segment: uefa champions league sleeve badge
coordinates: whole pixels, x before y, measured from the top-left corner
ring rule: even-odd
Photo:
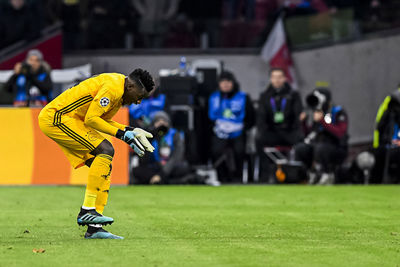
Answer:
[[[108,106],[110,102],[109,98],[105,97],[102,97],[100,100],[100,104],[103,108],[104,107]]]

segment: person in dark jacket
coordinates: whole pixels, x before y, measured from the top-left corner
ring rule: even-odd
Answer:
[[[19,41],[24,40],[32,40],[40,36],[40,18],[35,18],[31,7],[29,7],[25,0],[9,0],[0,7],[0,49],[11,45]]]
[[[260,180],[265,182],[269,180],[270,166],[269,160],[263,150],[266,147],[291,147],[301,141],[303,137],[299,118],[303,108],[300,96],[298,92],[293,90],[287,82],[287,78],[283,69],[273,67],[270,71],[270,83],[266,90],[260,95],[257,116],[257,134],[256,139],[257,151],[260,158]]]
[[[303,162],[306,167],[310,170],[310,178],[309,182],[312,184],[316,183],[321,184],[333,184],[335,181],[335,176],[334,174],[336,167],[343,163],[348,154],[348,117],[346,112],[343,107],[333,104],[330,91],[326,88],[317,88],[312,93],[307,96],[307,103],[312,111],[311,123],[306,130],[308,134],[302,143],[296,145],[295,149],[296,159]],[[308,119],[306,117],[304,121]]]
[[[14,106],[18,107],[31,106],[44,106],[51,100],[52,86],[52,81],[50,75],[50,67],[43,60],[43,55],[39,50],[33,49],[28,52],[25,62],[17,63],[14,68],[14,74],[9,79],[4,86],[5,90],[17,93],[14,102]]]
[[[250,129],[254,124],[254,108],[248,95],[240,90],[239,85],[233,73],[225,71],[220,74],[219,81],[219,90],[212,93],[209,99],[209,104],[208,115],[213,124],[213,135],[211,141],[211,155],[214,165],[217,169],[219,180],[225,182],[241,181],[242,169],[243,163],[245,156],[246,130]]]
[[[131,5],[128,0],[111,1],[107,0],[87,0],[87,5],[86,12],[84,12],[83,17],[87,18],[87,47],[90,49],[121,48],[124,46],[124,35],[127,30],[127,24],[130,18]]]
[[[143,158],[140,159],[139,166],[134,168],[132,172],[133,176],[131,183],[140,184],[204,184],[207,182],[206,177],[197,175],[195,171],[184,158],[185,152],[185,147],[183,135],[176,129],[172,127],[169,115],[163,111],[159,111],[153,116],[152,127],[153,137],[152,144],[155,149],[153,153],[146,154]]]

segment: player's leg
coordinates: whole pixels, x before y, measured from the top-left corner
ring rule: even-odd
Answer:
[[[102,177],[101,184],[99,188],[100,190],[97,191],[97,196],[95,205],[96,211],[102,214],[107,203],[110,186],[111,181],[110,178],[111,173],[112,169],[112,166],[111,161],[107,167],[107,169],[108,173],[106,175],[102,175]],[[114,149],[111,143],[106,140],[104,140],[95,150],[91,152],[95,157],[95,159],[100,156],[102,155],[106,155],[113,157],[114,153]]]
[[[105,206],[107,203],[110,184],[110,176],[112,168],[111,162],[114,154],[114,150],[111,143],[106,140],[102,140],[104,141],[91,152],[95,157],[88,160],[84,163],[90,168],[89,173],[88,182],[85,195],[84,205],[81,210],[82,213],[86,208],[94,209],[91,207],[87,207],[86,205],[93,205],[92,200],[93,201],[91,194],[94,194],[93,188],[95,188],[96,197],[94,205],[96,213],[102,214]],[[102,228],[102,224],[88,224],[88,228],[85,234],[85,239],[123,239],[123,237],[113,235]]]
[[[84,209],[96,209],[96,203],[97,197],[99,193],[104,191],[108,191],[107,183],[109,187],[109,182],[111,170],[111,165],[112,159],[114,155],[114,150],[111,144],[108,140],[103,140],[100,145],[95,148],[91,153],[91,154],[95,156],[90,165],[90,167],[88,179],[83,206]],[[97,212],[102,213],[105,207],[101,207]]]
[[[104,183],[100,188],[100,191],[97,191],[97,196],[96,201],[95,208],[98,213],[103,214],[104,208],[107,203],[109,190],[110,184],[110,176],[108,176]],[[84,164],[90,168],[95,158],[95,157],[88,159]],[[112,164],[110,164],[110,173],[112,170]]]
[[[96,131],[86,126],[83,121],[68,117],[62,117],[62,123],[54,124],[53,115],[47,114],[45,108],[39,117],[39,125],[43,133],[55,141],[62,149],[73,167],[76,168],[85,164],[90,166],[88,181],[88,192],[85,193],[85,205],[89,208],[88,210],[82,209],[77,218],[78,224],[85,225],[93,224],[98,226],[93,233],[89,233],[85,234],[85,238],[116,238],[120,239],[121,237],[115,236],[102,229],[100,225],[114,222],[112,218],[104,216],[95,210],[97,197],[97,188],[108,186],[106,182],[104,186],[101,175],[105,175],[109,179],[110,166],[112,158],[114,152],[111,144],[101,135]]]
[[[78,224],[82,225],[95,223],[102,224],[110,224],[114,221],[111,218],[103,216],[105,218],[92,218],[97,214],[101,215],[107,202],[110,184],[111,164],[114,153],[114,150],[111,143],[107,140],[104,140],[90,153],[95,156],[93,160],[91,160],[90,167],[83,205],[78,216]]]

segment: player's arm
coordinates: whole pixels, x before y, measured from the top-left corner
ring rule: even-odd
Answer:
[[[90,105],[88,109],[87,113],[85,117],[85,125],[86,125],[94,129],[107,134],[114,136],[116,136],[119,129],[119,128],[100,117],[106,112],[106,111],[104,107],[102,107],[99,100],[95,98]],[[105,98],[102,99],[106,102]],[[111,106],[111,103],[107,105]],[[108,97],[108,101],[110,101]]]
[[[151,134],[139,128],[131,130],[123,125],[113,121],[111,119],[107,120],[102,117],[106,112],[112,109],[113,105],[117,103],[120,99],[120,97],[116,96],[113,90],[105,86],[99,91],[90,105],[85,117],[85,125],[99,131],[116,137],[124,141],[130,145],[139,156],[143,156],[145,150],[153,152],[154,148],[147,139],[152,137]]]
[[[118,111],[119,110],[115,109],[103,116],[102,117],[106,122],[115,127],[123,131],[127,130],[128,129],[132,129],[130,130],[134,129],[123,124],[117,122],[113,120],[112,119]]]
[[[111,120],[106,120],[106,122],[107,122],[111,125],[123,131],[128,129],[131,128],[127,126],[119,123],[115,121]]]
[[[103,115],[107,112],[112,108],[114,103],[120,100],[113,95],[112,91],[105,89],[101,89],[92,102],[89,107],[87,113],[85,117],[85,125],[90,127],[101,132],[114,136],[121,139],[125,131],[134,129],[132,128],[114,121],[110,118],[119,110],[112,111],[105,116]]]

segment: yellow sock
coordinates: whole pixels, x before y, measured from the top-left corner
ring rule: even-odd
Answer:
[[[108,155],[104,154],[100,154],[95,157],[92,163],[89,171],[87,187],[86,188],[84,201],[83,206],[89,208],[96,208],[96,202],[98,195],[98,193],[109,178],[111,170],[110,165],[111,165],[112,157]]]
[[[108,176],[108,178],[104,181],[102,187],[101,185],[100,191],[97,192],[97,196],[95,206],[97,212],[101,214],[103,214],[104,209],[107,203],[109,193],[110,185],[110,176]]]

